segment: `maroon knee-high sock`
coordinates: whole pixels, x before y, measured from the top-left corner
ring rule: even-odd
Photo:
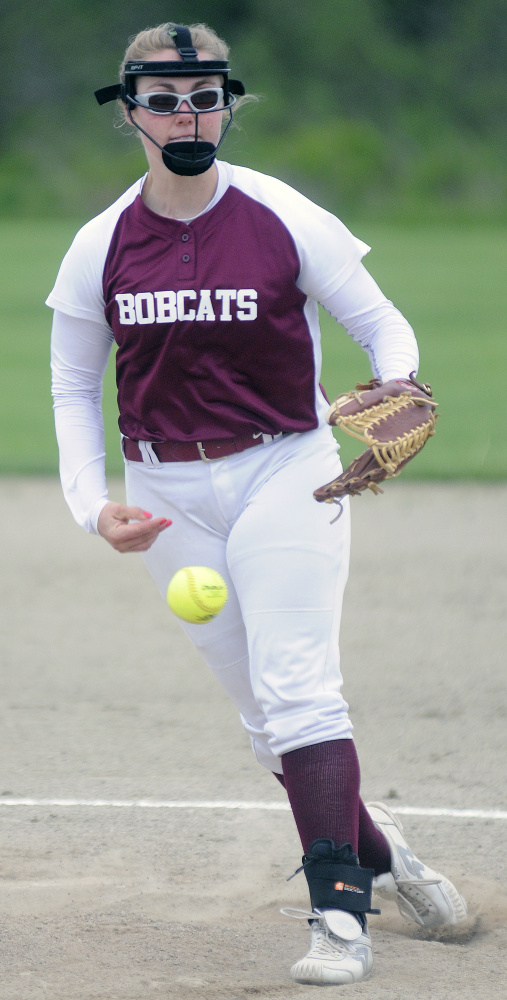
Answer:
[[[389,871],[391,867],[390,849],[385,837],[377,828],[373,822],[361,798],[359,796],[359,816],[357,850],[361,866],[374,869],[376,875]],[[283,775],[273,772],[274,776],[285,789],[286,783]],[[338,839],[334,841],[337,847],[344,841]],[[334,742],[352,743],[348,741],[336,741]],[[329,744],[322,744],[318,746],[329,746]]]
[[[281,759],[285,786],[305,854],[315,839],[328,838],[334,841],[336,847],[349,842],[356,853],[358,849],[359,795],[360,774],[358,758],[353,741],[349,739],[340,739],[299,748],[283,755]]]
[[[383,834],[377,829],[370,816],[365,805],[360,798],[359,803],[359,822],[358,855],[362,867],[374,869],[376,876],[391,870],[391,858],[389,845]]]

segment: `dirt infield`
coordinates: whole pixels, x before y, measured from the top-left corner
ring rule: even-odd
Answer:
[[[283,790],[255,761],[235,713],[158,596],[138,556],[120,556],[74,525],[54,480],[0,480],[2,511],[1,635],[2,643],[0,830],[2,854],[0,999],[7,1000],[154,1000],[162,997],[183,1000],[311,1000],[316,988],[295,985],[288,974],[291,963],[307,951],[308,927],[279,915],[280,906],[307,906],[304,876],[285,882],[299,863],[300,848]],[[506,486],[395,484],[381,497],[365,496],[353,501],[353,559],[343,624],[343,668],[362,768],[364,798],[389,800],[391,807],[507,810],[505,664],[507,587]],[[428,934],[403,921],[394,906],[382,905],[382,915],[370,919],[375,958],[373,976],[361,986],[330,987],[325,995],[397,1000],[474,1000],[505,996],[507,937],[505,818],[407,815],[402,818],[412,847],[422,858],[454,879],[469,901],[471,919],[462,934]],[[203,808],[204,802],[259,802],[257,809]],[[121,500],[121,486],[112,484],[111,495]]]

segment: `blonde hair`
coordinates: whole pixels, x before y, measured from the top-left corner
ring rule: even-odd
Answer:
[[[145,29],[131,38],[120,66],[120,81],[125,84],[125,64],[130,61],[144,61],[151,55],[164,49],[176,49],[174,38],[171,33],[174,27],[173,23],[167,22],[154,27]],[[227,61],[229,53],[229,47],[225,41],[219,37],[213,29],[202,22],[187,26],[190,32],[193,45],[198,50],[204,50],[214,59]],[[237,97],[235,104],[235,112],[249,104],[258,103],[258,97],[252,93]],[[122,110],[117,122],[117,127],[122,128],[125,122]],[[235,117],[231,127],[236,128],[240,127]]]
[[[152,54],[164,49],[176,49],[176,45],[173,37],[170,33],[174,26],[169,22],[141,31],[130,40],[120,67],[120,82],[125,83],[125,66],[128,61],[144,61]],[[203,23],[188,26],[194,47],[198,50],[205,50],[213,59],[222,60],[227,60],[229,52],[229,46],[213,30]]]

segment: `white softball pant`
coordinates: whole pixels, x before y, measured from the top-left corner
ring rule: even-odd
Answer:
[[[126,461],[127,501],[173,522],[144,556],[147,567],[165,600],[169,580],[180,567],[199,564],[216,569],[225,579],[230,593],[225,609],[210,623],[196,625],[180,623],[240,712],[258,761],[274,772],[282,773],[280,756],[299,747],[351,736],[352,729],[342,691],[339,655],[339,631],[343,594],[348,574],[350,533],[349,503],[345,500],[341,517],[331,524],[339,508],[315,502],[312,491],[341,472],[336,444],[328,426],[303,434],[295,434],[214,462],[163,463],[156,465]]]

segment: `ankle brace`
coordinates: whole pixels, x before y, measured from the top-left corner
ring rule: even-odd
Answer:
[[[303,858],[303,866],[310,893],[312,910],[339,909],[358,914],[381,912],[371,909],[371,895],[374,870],[360,867],[358,857],[354,853],[350,844],[345,844],[336,849],[332,840],[320,839],[313,842],[308,853]]]

